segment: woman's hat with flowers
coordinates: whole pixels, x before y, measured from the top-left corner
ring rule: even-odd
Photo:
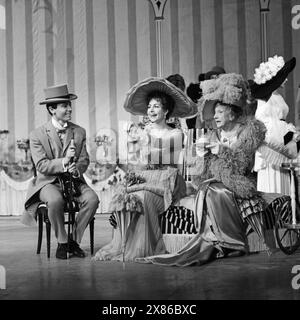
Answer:
[[[254,77],[254,81],[250,85],[252,97],[256,99],[268,100],[272,93],[277,89],[278,89],[288,76],[289,73],[295,68],[296,62],[296,58],[294,57],[285,63],[283,57],[275,55],[274,57],[270,57],[267,62],[262,62],[259,67],[255,69]]]
[[[196,115],[198,111],[197,106],[184,92],[167,80],[162,78],[155,77],[151,77],[141,81],[134,85],[128,92],[125,99],[124,106],[125,110],[135,115],[146,115],[148,106],[147,105],[147,98],[150,93],[154,91],[158,91],[163,92],[171,97],[174,101],[174,109],[171,115],[173,117],[188,117],[194,115]]]

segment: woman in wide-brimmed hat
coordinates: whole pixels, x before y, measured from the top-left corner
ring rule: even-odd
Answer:
[[[290,195],[290,181],[289,172],[281,168],[282,163],[290,162],[292,159],[297,157],[297,144],[298,136],[294,125],[285,121],[289,111],[289,108],[282,96],[275,90],[284,85],[290,72],[295,68],[296,63],[296,59],[292,58],[285,63],[283,58],[276,55],[269,58],[267,62],[261,63],[259,67],[255,69],[254,80],[251,85],[251,92],[253,97],[257,99],[257,108],[255,113],[255,117],[264,123],[267,129],[266,138],[263,145],[258,150],[256,154],[254,170],[258,172],[257,179],[257,187],[259,191],[279,193],[287,195]]]
[[[248,222],[264,241],[262,218],[265,202],[257,193],[255,181],[251,175],[251,169],[253,165],[255,151],[263,141],[265,136],[265,127],[261,122],[253,118],[245,118],[244,113],[248,92],[248,85],[241,75],[235,74],[225,74],[216,79],[204,82],[202,87],[205,100],[213,102],[204,106],[205,111],[213,113],[217,128],[209,138],[201,138],[198,142],[197,175],[193,180],[195,187],[195,209],[194,214],[196,234],[178,253],[143,258],[138,261],[164,265],[186,266],[193,264],[203,264],[215,258],[227,256],[235,256],[242,255],[248,252],[248,244],[245,227]]]
[[[124,106],[125,110],[135,115],[147,115],[150,122],[145,128],[145,133],[149,139],[145,149],[147,163],[134,163],[134,170],[127,174],[126,186],[120,186],[116,196],[112,199],[111,210],[114,214],[117,224],[112,241],[97,252],[94,260],[118,260],[133,261],[137,258],[166,252],[159,223],[159,215],[163,212],[175,201],[185,195],[185,183],[178,170],[178,166],[183,143],[183,133],[180,129],[170,127],[166,121],[169,117],[186,117],[197,113],[197,106],[187,97],[183,91],[165,79],[151,77],[138,83],[130,89],[126,96]],[[124,248],[124,236],[127,240]]]

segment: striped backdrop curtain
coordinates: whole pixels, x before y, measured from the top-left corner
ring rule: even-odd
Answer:
[[[96,147],[94,140],[96,133],[103,128],[113,129],[118,135],[119,121],[137,120],[123,109],[124,97],[130,86],[140,80],[157,74],[156,41],[154,14],[150,1],[146,0],[0,0],[0,129],[9,129],[7,141],[1,140],[0,161],[5,157],[12,161],[22,159],[24,154],[16,148],[16,140],[28,137],[29,132],[46,121],[48,117],[45,107],[38,105],[44,97],[43,88],[54,84],[68,83],[70,91],[78,94],[78,99],[74,102],[73,121],[87,129],[90,154],[94,160]],[[215,65],[224,66],[227,72],[240,72],[248,79],[252,78],[254,69],[260,62],[260,12],[259,0],[167,0],[162,28],[163,72],[164,76],[179,72],[184,78],[187,84],[197,81],[198,74],[207,71]],[[293,6],[297,4],[298,0],[270,0],[270,11],[268,19],[268,33],[269,55],[279,54],[288,59],[295,55],[300,63],[300,30],[293,30],[291,24]],[[298,64],[283,93],[290,107],[289,121],[296,121],[294,106],[300,77]]]

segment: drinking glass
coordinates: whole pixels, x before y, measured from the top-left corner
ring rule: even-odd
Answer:
[[[197,132],[196,143],[196,152],[199,157],[204,157],[208,152],[207,145],[208,145],[212,142],[212,138],[213,130],[211,129],[200,129],[200,132]]]

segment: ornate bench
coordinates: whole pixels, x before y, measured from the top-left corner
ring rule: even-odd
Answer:
[[[194,223],[194,213],[192,209],[193,205],[189,199],[184,199],[188,201],[182,202],[186,206],[181,205],[177,206],[172,206],[160,216],[160,223],[166,248],[171,253],[178,251],[193,237],[196,232],[196,229]],[[265,211],[264,218],[264,223],[266,231],[266,241],[270,248],[278,248],[274,234],[274,226],[279,210],[282,216],[282,210],[285,211],[285,215],[291,214],[291,200],[289,196],[280,196],[271,201]],[[250,227],[248,227],[247,234],[250,252],[258,252],[267,250],[266,245]]]

